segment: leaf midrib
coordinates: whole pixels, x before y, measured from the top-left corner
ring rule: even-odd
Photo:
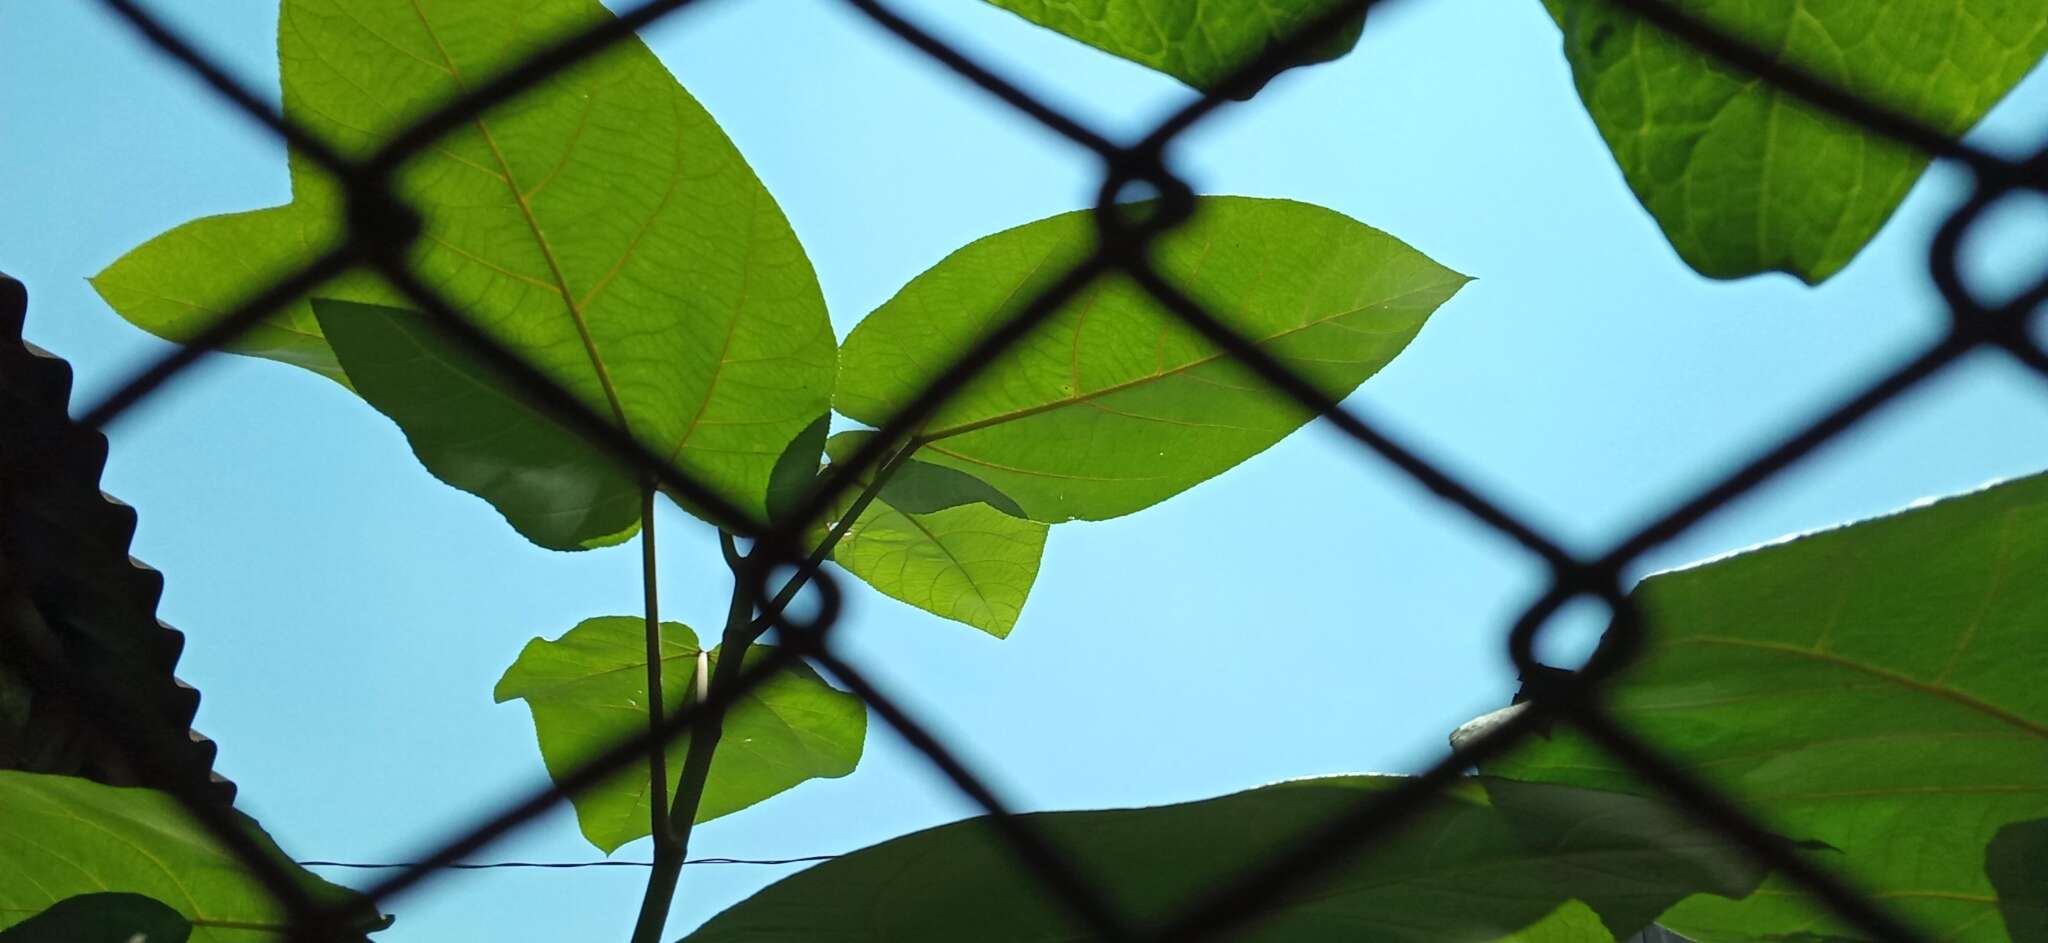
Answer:
[[[591,333],[585,314],[571,289],[551,244],[539,223],[509,164],[483,117],[479,115],[472,121],[503,174],[504,181],[548,268],[611,411],[621,429],[630,430],[628,418]],[[458,88],[467,93],[469,89],[456,64],[437,34],[419,0],[408,0],[415,14]]]
[[[902,516],[946,556],[984,606],[992,610],[994,608],[986,592],[979,585],[970,571],[952,550],[937,535],[914,516],[892,506],[891,510]]]
[[[1069,406],[1087,403],[1117,393],[1176,376],[1230,357],[1229,351],[1219,351],[1181,365],[1094,390],[948,427],[923,433],[919,439],[928,443],[1048,412]],[[1354,306],[1254,340],[1254,344],[1263,345],[1376,308],[1393,304],[1423,293],[1441,289],[1441,284],[1431,283],[1367,303]]]

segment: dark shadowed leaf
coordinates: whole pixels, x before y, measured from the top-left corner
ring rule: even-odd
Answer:
[[[1089,288],[935,414],[921,430],[920,460],[960,470],[1002,492],[1035,521],[1103,520],[1142,509],[1198,484],[1273,445],[1312,417],[1170,314],[1127,278],[1112,277]],[[1468,280],[1385,234],[1324,208],[1283,200],[1207,196],[1192,222],[1163,239],[1154,254],[1163,273],[1333,398],[1346,396],[1401,351],[1433,312]],[[836,406],[851,418],[877,426],[903,407],[936,372],[1091,251],[1097,236],[1088,212],[1051,217],[975,241],[920,275],[855,328],[844,345]]]
[[[257,878],[189,818],[168,795],[148,789],[114,787],[66,776],[0,770],[0,904],[0,928],[20,922],[67,899],[107,891],[138,895],[161,902],[194,925],[191,938],[199,943],[251,943],[284,939],[284,914]],[[331,905],[360,900],[354,893],[298,870],[300,879],[315,898]],[[254,822],[242,820],[264,853],[297,871]],[[359,929],[370,930],[389,923],[366,912]]]
[[[618,543],[638,530],[641,493],[633,478],[472,355],[444,341],[415,311],[317,298],[311,303],[324,333],[358,393],[401,427],[422,464],[444,482],[488,500],[526,539],[549,549],[573,550]]]
[[[1306,0],[1278,4],[1263,0],[1208,0],[1196,4],[1181,0],[1100,0],[1080,4],[1058,0],[988,0],[996,6],[1106,52],[1165,73],[1197,89],[1212,90],[1270,46],[1345,4],[1345,0]],[[1294,58],[1291,66],[1329,61],[1347,54],[1357,42],[1364,22],[1360,15],[1312,46],[1308,54]]]
[[[1564,33],[1564,48],[1582,98],[1632,188],[1687,264],[1708,277],[1737,277],[1777,269],[1816,284],[1838,271],[1873,237],[1926,167],[1927,157],[1818,111],[1767,82],[1734,71],[1629,14],[1611,0],[1545,0]],[[1901,110],[1953,135],[1972,127],[2048,50],[2048,34],[2039,0],[1890,0],[1880,3],[1752,3],[1741,0],[1703,0],[1682,4],[1684,10],[1870,100]]]
[[[924,514],[968,504],[979,503],[1014,517],[1025,516],[1016,502],[985,481],[953,468],[931,464],[914,456],[900,463],[882,489],[881,498],[900,510],[911,513]],[[834,462],[846,461],[874,435],[869,430],[854,430],[832,436],[827,446],[828,457]]]
[[[1001,639],[1013,629],[1036,577],[1049,526],[1019,517],[1015,503],[991,486],[962,472],[912,459],[904,463],[835,547],[832,557],[840,566],[885,594],[935,614],[979,628]],[[837,461],[848,457],[871,433],[847,432],[831,437],[827,452]],[[849,511],[854,496],[849,493],[834,505],[834,521]]]
[[[830,417],[828,412],[821,415],[786,445],[772,470],[766,500],[766,510],[771,521],[779,522],[796,513],[818,476],[829,431]]]
[[[0,932],[0,943],[186,943],[194,928],[189,920],[164,904],[145,896],[129,893],[100,892],[69,897],[41,912]]]
[[[426,148],[398,177],[398,195],[421,212],[426,229],[409,257],[415,272],[458,303],[479,326],[525,355],[590,405],[748,511],[761,516],[772,467],[785,445],[825,410],[833,382],[834,341],[811,266],[777,205],[718,126],[637,38],[629,38]],[[437,104],[496,75],[534,50],[612,16],[597,0],[526,0],[513,11],[492,0],[284,0],[279,45],[285,113],[350,154],[363,154]],[[266,279],[341,239],[341,193],[303,155],[293,154],[290,205],[187,222],[129,253],[93,280],[103,297],[127,319],[167,339],[186,340]],[[308,303],[298,301],[232,348],[297,364],[342,379],[343,370]],[[370,276],[349,276],[320,288],[321,298],[409,306]],[[626,530],[602,514],[554,545],[602,542]],[[415,427],[408,430],[420,451],[467,450],[472,466],[491,456],[465,435],[430,446]],[[571,489],[552,513],[565,521],[587,513],[591,494]],[[474,469],[494,480],[532,478],[560,465],[551,455],[541,468]]]
[[[2042,637],[2048,610],[2048,476],[2038,476],[1648,578],[1632,593],[1648,620],[1647,650],[1608,687],[1608,703],[1620,719],[1694,773],[1739,798],[1781,834],[1826,843],[1812,854],[1821,865],[1844,869],[1908,920],[1950,943],[2004,943],[1996,889],[1985,873],[1986,847],[2007,823],[2048,817],[2048,649]],[[1659,921],[1702,943],[1780,938],[1857,938],[1790,883],[1777,878],[1742,903],[1701,899],[1685,903]],[[1484,771],[1520,779],[1647,792],[1617,762],[1562,726]]]
[[[608,747],[647,728],[645,622],[639,617],[616,616],[587,619],[556,640],[532,639],[495,687],[497,702],[523,698],[532,711],[543,761],[552,776],[561,776]],[[861,755],[866,726],[866,710],[856,698],[830,687],[807,666],[798,665],[754,687],[727,715],[696,820],[701,822],[735,812],[812,779],[843,776],[852,771]],[[649,834],[648,770],[644,761],[572,798],[584,837],[608,854],[629,841]],[[663,705],[670,712],[693,700],[699,649],[696,635],[682,623],[662,623]],[[673,740],[668,753],[669,792],[673,794],[688,746],[688,735]],[[747,654],[749,664],[767,655],[766,648],[754,645]],[[714,667],[719,653],[713,648],[707,659]]]
[[[1480,943],[1509,939],[1539,943],[1605,943],[1634,932],[1669,903],[1696,892],[1744,895],[1762,878],[1732,846],[1692,826],[1682,815],[1648,799],[1565,787],[1465,782],[1443,792],[1412,822],[1342,868],[1328,881],[1287,901],[1240,939],[1268,943],[1370,940],[1385,943]],[[714,918],[686,940],[695,943],[784,939],[839,943],[892,943],[972,939],[986,943],[1046,943],[1095,939],[1020,867],[986,819],[972,819],[896,838],[788,877]],[[1398,777],[1352,776],[1290,782],[1209,800],[1153,808],[1032,814],[1032,821],[1132,918],[1154,925],[1370,797],[1402,782]]]
[[[1986,849],[1985,871],[1997,894],[2004,924],[2011,943],[2048,943],[2048,817],[2009,824],[2000,829]]]

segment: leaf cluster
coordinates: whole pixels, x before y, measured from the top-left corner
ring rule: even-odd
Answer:
[[[838,475],[939,373],[1097,247],[1088,212],[1056,214],[977,239],[936,262],[837,340],[804,246],[731,140],[640,41],[630,38],[446,136],[401,170],[396,190],[427,222],[407,262],[494,338],[621,430],[747,514],[807,534],[809,548],[888,597],[1001,638],[1017,627],[1054,526],[1142,512],[1252,458],[1312,420],[1124,275],[1098,277],[900,441],[882,443],[890,462]],[[2048,668],[2048,476],[1645,580],[1634,594],[1650,625],[1646,655],[1613,686],[1613,713],[1825,862],[1845,861],[1909,919],[1954,941],[2048,941],[2048,702],[2036,681]],[[1678,810],[1583,738],[1566,729],[1524,747],[1433,799],[1405,830],[1273,913],[1254,939],[1610,943],[1659,923],[1702,943],[1853,939],[1854,931]],[[1890,215],[1928,162],[1683,45],[1608,0],[1547,0],[1580,95],[1633,192],[1683,259],[1714,278],[1779,270],[1816,283],[1842,269]],[[428,473],[487,502],[527,541],[557,551],[601,549],[641,535],[652,600],[654,488],[368,273],[323,284],[234,343],[236,351],[298,365],[340,383],[395,423]],[[1214,194],[1150,250],[1154,268],[1332,401],[1347,396],[1398,356],[1468,279],[1388,234],[1321,206]],[[0,770],[1,939],[226,939],[275,934],[276,905],[160,794],[53,775]],[[512,17],[479,0],[282,0],[279,39],[286,116],[349,153],[364,153],[436,103],[499,75],[549,40],[611,16],[596,0],[530,0]],[[1705,0],[1689,12],[1825,79],[1949,131],[1966,131],[2048,50],[2038,7],[2023,0],[1774,5]],[[897,838],[779,882],[709,922],[691,940],[1082,939],[1085,931],[1021,875],[985,819]],[[689,827],[857,766],[868,726],[863,705],[799,661],[724,708],[713,727],[573,797],[583,834],[605,853],[650,833],[665,853]],[[557,779],[768,656],[751,589],[735,568],[733,616],[716,646],[657,614],[593,617],[521,651],[494,692],[531,709],[542,763]],[[1159,923],[1207,889],[1401,779],[1354,775],[1301,781],[1156,809],[1039,813],[1036,823],[1136,920]],[[290,204],[190,221],[142,244],[92,280],[123,318],[174,342],[193,339],[251,283],[341,239],[342,189],[294,152]],[[1205,90],[1339,3],[991,0],[994,6]],[[1363,17],[1346,20],[1295,64],[1343,57],[1363,33]],[[657,879],[636,940],[667,910]],[[840,477],[817,520],[791,520]],[[316,897],[346,895],[306,875]]]

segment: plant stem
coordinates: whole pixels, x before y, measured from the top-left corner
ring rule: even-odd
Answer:
[[[708,703],[720,703],[742,674],[746,652],[772,624],[772,616],[789,603],[920,443],[913,439],[884,464],[799,569],[755,619],[751,579],[729,533],[721,531],[720,538],[735,579],[718,658],[711,675]],[[653,865],[631,943],[658,943],[679,879],[714,754],[722,735],[723,711],[716,708],[691,728],[685,760],[672,806],[667,810],[666,823],[670,841],[666,849],[657,831]],[[659,660],[650,634],[650,664]],[[661,793],[657,789],[652,798],[658,807]],[[659,675],[650,667],[650,682]],[[650,594],[650,626],[654,626]]]
[[[679,865],[684,853],[671,828],[667,798],[666,741],[658,735],[663,723],[663,665],[659,617],[653,483],[642,485],[642,559],[647,669],[647,708],[651,740],[648,757],[649,775],[650,828],[656,872],[663,871],[662,863],[672,859]],[[657,888],[655,880],[650,880],[633,939],[640,941],[649,919],[653,917],[650,940],[657,939],[667,911],[666,901],[673,895],[674,881],[672,876],[665,888]],[[658,915],[650,914],[658,897],[661,902]]]
[[[659,611],[653,484],[649,483],[642,491],[642,559],[647,669],[647,703],[650,735],[658,733],[662,729],[664,708],[663,659]],[[656,847],[673,841],[667,816],[665,744],[658,739],[650,747],[648,760],[650,769],[650,829]]]
[[[758,631],[764,631],[818,570],[844,535],[878,496],[881,490],[925,441],[913,438],[878,468],[872,479],[849,506],[847,511],[800,567],[768,603],[761,607],[761,613],[755,624]]]

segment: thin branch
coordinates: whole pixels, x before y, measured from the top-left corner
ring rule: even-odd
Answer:
[[[721,545],[735,578],[718,660],[710,675],[710,703],[723,703],[723,695],[738,682],[748,649],[769,629],[773,618],[801,589],[920,443],[914,439],[903,446],[875,475],[804,563],[755,619],[750,566],[759,565],[750,557],[740,556],[730,534],[721,532]],[[665,853],[658,843],[632,943],[658,943],[669,911],[708,778],[710,764],[722,734],[723,710],[718,708],[691,733],[679,782],[668,817],[673,838],[673,853]]]
[[[869,483],[850,505],[846,512],[800,567],[761,611],[755,622],[756,634],[765,631],[815,574],[851,527],[878,496],[881,490],[925,441],[914,437],[883,464]]]
[[[663,726],[664,692],[657,573],[657,553],[655,519],[655,486],[649,481],[642,488],[642,560],[647,668],[647,707],[650,733],[658,732]],[[658,737],[650,746],[648,760],[649,766],[650,830],[655,846],[673,845],[673,835],[668,818],[667,801],[665,745]]]
[[[670,821],[666,780],[666,740],[658,735],[663,727],[663,706],[664,694],[658,598],[654,486],[650,481],[642,487],[642,565],[645,618],[647,709],[651,739],[648,752],[650,825],[653,847],[653,869],[645,891],[633,938],[638,943],[656,943],[675,887],[672,879],[664,886],[659,877],[667,870],[680,870],[683,853]]]

